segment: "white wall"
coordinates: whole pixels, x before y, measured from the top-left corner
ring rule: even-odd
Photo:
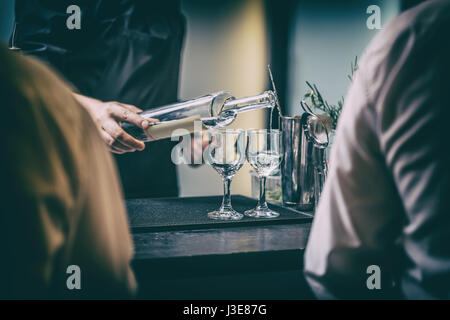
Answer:
[[[184,0],[183,5],[183,11],[187,20],[187,30],[181,70],[180,99],[187,99],[212,92],[222,91],[228,91],[236,97],[256,94],[265,90],[267,82],[267,75],[266,71],[267,57],[266,30],[262,0],[216,1],[198,0],[194,1]],[[221,178],[212,168],[206,165],[198,168],[193,168],[181,164],[178,168],[181,196],[208,195],[223,194]],[[233,180],[230,191],[235,194],[251,195],[250,183],[249,166],[247,163],[238,173]],[[252,112],[239,116],[232,127],[245,129],[265,126],[265,111],[261,112]]]

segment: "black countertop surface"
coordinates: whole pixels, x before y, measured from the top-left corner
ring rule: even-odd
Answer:
[[[127,200],[127,207],[135,248],[133,266],[144,298],[255,298],[283,299],[305,297],[305,290],[299,292],[298,287],[305,287],[301,272],[303,252],[306,245],[312,219],[312,215],[275,205],[270,206],[281,214],[277,219],[258,220],[246,217],[239,221],[226,222],[207,219],[207,213],[217,208],[221,202],[221,196],[207,197],[150,199],[139,199]],[[255,206],[256,200],[241,196],[232,196],[233,207],[240,212]],[[235,288],[240,287],[237,294]]]

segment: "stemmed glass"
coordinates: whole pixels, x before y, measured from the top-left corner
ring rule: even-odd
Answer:
[[[265,190],[266,178],[274,172],[278,167],[281,161],[280,142],[280,130],[253,129],[247,131],[248,142],[247,143],[247,152],[246,150],[247,159],[251,166],[255,169],[260,181],[260,190],[259,199],[256,208],[244,212],[245,215],[256,218],[275,218],[280,214],[268,208],[265,195]]]
[[[234,210],[231,204],[230,185],[233,177],[243,165],[245,161],[245,130],[236,130],[226,129],[224,130],[210,130],[209,133],[210,138],[209,145],[205,150],[204,155],[204,159],[222,176],[224,188],[224,195],[221,207],[217,210],[208,213],[208,217],[212,219],[225,220],[239,220],[243,218],[243,215]]]

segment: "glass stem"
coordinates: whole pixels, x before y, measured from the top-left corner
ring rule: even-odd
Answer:
[[[225,209],[232,209],[231,202],[230,188],[231,182],[231,178],[227,177],[224,177],[223,180],[224,191],[224,195],[222,203],[222,210]]]
[[[266,186],[266,178],[267,177],[263,176],[261,177],[260,178],[260,185],[259,196],[258,207],[267,208],[266,197],[265,184]]]

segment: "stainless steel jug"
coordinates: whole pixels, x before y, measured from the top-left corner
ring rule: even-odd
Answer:
[[[313,114],[306,112],[299,116],[295,116],[291,117],[285,116],[281,118],[283,158],[281,170],[282,178],[282,189],[283,205],[292,206],[300,210],[313,210],[317,204],[326,178],[327,172],[326,149],[329,142],[329,137],[331,130],[331,119],[326,116]]]
[[[282,140],[283,160],[281,168],[282,180],[282,197],[284,205],[294,207],[300,210],[312,210],[314,207],[314,169],[312,160],[313,150],[313,145],[308,139],[303,128],[306,126],[309,114],[305,113],[300,116],[281,116]]]

